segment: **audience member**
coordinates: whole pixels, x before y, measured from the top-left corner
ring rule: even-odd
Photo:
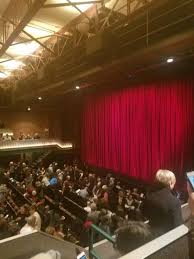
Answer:
[[[37,211],[35,204],[34,206],[33,204],[30,208],[30,215],[35,217],[35,229],[39,231],[41,230],[41,218],[38,212]]]
[[[21,234],[28,234],[33,233],[34,230],[36,230],[36,217],[34,216],[28,216],[30,217],[26,218],[26,224],[21,228],[20,233]]]
[[[180,202],[171,192],[175,185],[176,181],[175,175],[171,171],[165,170],[160,170],[156,172],[155,182],[155,186],[151,192],[147,193],[146,198],[144,205],[144,212],[148,219],[149,219],[149,223],[155,235],[160,235],[182,224],[181,206]]]
[[[97,211],[97,209],[96,204],[92,203],[94,204],[91,204],[91,211],[88,215],[88,220],[92,222],[92,223],[97,225],[99,221],[99,213],[101,212]]]
[[[4,219],[0,214],[0,240],[6,238],[10,237],[11,235],[11,234],[8,230],[8,225],[6,219]]]
[[[85,199],[87,199],[89,197],[88,188],[87,186],[82,186],[80,192],[79,190],[78,195]]]
[[[116,247],[122,255],[126,254],[135,249],[143,245],[147,242],[151,240],[151,233],[149,228],[146,224],[142,222],[130,221],[127,225],[120,227],[116,232]]]

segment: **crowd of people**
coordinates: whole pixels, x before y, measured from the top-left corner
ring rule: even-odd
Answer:
[[[19,233],[22,234],[31,233],[35,230],[42,230],[60,239],[65,239],[84,246],[88,246],[88,232],[89,226],[93,223],[107,233],[113,235],[116,230],[117,241],[117,245],[122,252],[126,252],[126,242],[119,240],[128,240],[127,236],[133,227],[142,230],[138,232],[150,239],[151,235],[151,231],[145,221],[149,218],[151,227],[156,232],[152,232],[152,236],[161,234],[181,224],[182,223],[181,212],[181,203],[171,192],[175,184],[175,179],[174,174],[166,170],[160,170],[156,176],[157,184],[147,197],[145,190],[133,185],[124,182],[110,174],[103,176],[93,173],[87,168],[80,169],[76,163],[59,165],[57,162],[53,162],[46,168],[41,163],[27,162],[10,162],[8,168],[4,169],[3,174],[3,181],[0,187],[0,239]],[[99,241],[102,237],[95,235],[95,241]],[[163,204],[161,203],[162,197],[166,197]]]
[[[64,218],[55,208],[51,208],[53,200],[59,207],[64,205],[64,197],[69,197],[70,193],[76,195],[78,200],[82,201],[82,208],[77,204],[78,209],[82,210],[84,216],[80,219],[83,221],[83,228],[87,226],[87,222],[91,221],[110,234],[113,234],[116,229],[125,221],[129,220],[144,220],[141,209],[145,194],[144,192],[136,187],[130,188],[111,175],[99,176],[86,170],[79,169],[77,165],[69,165],[65,164],[61,167],[57,163],[53,162],[46,168],[35,163],[10,162],[8,167],[4,172],[4,178],[6,185],[1,185],[1,208],[7,208],[10,212],[10,205],[12,209],[12,215],[7,214],[7,210],[2,209],[3,219],[6,215],[10,221],[15,221],[21,233],[35,229],[39,230],[41,229],[45,231],[61,237],[65,236],[63,229],[63,223]],[[79,210],[76,216],[76,211],[74,210],[74,216],[79,219]],[[14,192],[15,187],[22,197],[18,197],[18,193]],[[77,203],[70,197],[73,201],[75,205]],[[71,205],[68,209],[71,211]]]
[[[25,135],[23,132],[20,132],[18,137],[17,137],[12,134],[7,133],[5,134],[1,133],[0,136],[0,141],[4,141],[19,140],[27,140],[36,139],[40,139],[40,134],[38,133],[34,133],[33,135],[29,134],[29,133]]]

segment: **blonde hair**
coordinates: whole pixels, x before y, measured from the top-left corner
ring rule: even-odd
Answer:
[[[176,178],[173,172],[172,172],[168,170],[161,169],[157,171],[155,178],[156,182],[160,183],[166,186],[170,186],[172,184],[170,183],[174,183],[176,182]]]

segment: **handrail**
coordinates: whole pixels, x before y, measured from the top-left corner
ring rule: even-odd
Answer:
[[[95,258],[96,259],[100,259],[100,258],[95,251],[93,246],[94,240],[94,233],[96,233],[96,232],[103,236],[106,239],[114,245],[116,241],[115,240],[114,238],[98,227],[94,224],[92,224],[90,225],[89,234],[90,238],[89,243],[89,258],[91,259]]]
[[[16,140],[0,141],[0,150],[6,150],[31,148],[51,147],[57,147],[61,149],[72,149],[73,146],[72,143],[64,143],[58,140],[54,139],[41,139],[37,140],[33,139],[35,140]]]
[[[137,259],[142,259],[149,258],[153,255],[157,253],[157,251],[159,251],[163,249],[173,243],[177,240],[186,235],[188,235],[189,231],[188,227],[184,225],[180,225],[172,230],[158,237],[138,248],[119,258],[122,259],[126,259],[130,258]],[[164,258],[173,258],[169,256],[167,256]],[[156,258],[158,257],[153,257]]]

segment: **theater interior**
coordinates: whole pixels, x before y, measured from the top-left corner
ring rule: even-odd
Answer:
[[[194,259],[193,229],[194,203],[194,28],[194,0],[2,0],[0,4],[0,258],[5,259],[133,259]]]

